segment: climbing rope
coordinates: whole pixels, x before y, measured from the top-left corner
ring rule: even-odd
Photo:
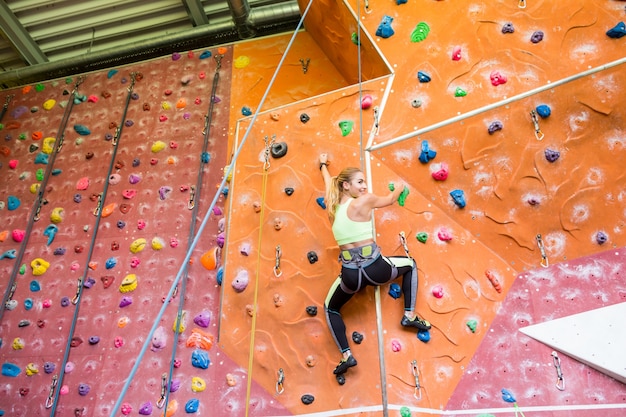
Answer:
[[[101,219],[101,208],[107,194],[109,181],[104,181],[103,191],[100,194],[97,210],[93,233],[90,242],[84,269],[78,282],[78,286],[76,294],[72,302],[76,307],[73,315],[68,338],[66,343],[64,355],[60,368],[60,373],[55,387],[51,409],[50,417],[54,417],[58,403],[59,393],[63,380],[65,372],[65,367],[69,359],[71,345],[79,315],[81,297],[84,286],[82,284],[89,271],[89,264],[92,258]],[[112,141],[113,148],[107,173],[105,178],[109,178],[113,171],[120,138],[122,132],[136,79],[140,74],[133,72],[130,75],[131,79],[122,116],[121,121],[117,130],[115,137]]]
[[[217,88],[219,83],[222,55],[218,54],[214,58],[216,62],[216,67],[211,90],[209,107],[205,119],[205,123],[203,131],[203,142],[202,151],[195,186],[191,186],[192,194],[188,206],[192,211],[187,246],[191,246],[195,234],[196,218],[200,206],[195,203],[200,201],[200,197],[203,184],[204,170],[204,166],[209,159],[207,154],[215,102]],[[163,373],[163,379],[160,397],[156,407],[167,409],[169,401],[169,390],[162,388],[169,386],[174,370],[174,366],[177,350],[177,344],[175,342],[173,346],[168,374]],[[188,275],[187,264],[185,262],[181,279],[180,294],[176,319],[176,323],[182,323],[183,309],[186,291],[186,287]],[[175,332],[178,334],[178,325]]]
[[[132,381],[151,342],[152,337],[158,326],[163,316],[168,303],[171,299],[175,291],[194,250],[210,218],[211,213],[217,202],[233,170],[236,161],[243,148],[246,143],[252,128],[265,101],[276,79],[278,72],[282,66],[297,34],[312,3],[312,0],[310,0],[308,5],[289,42],[279,62],[266,90],[261,99],[258,108],[254,113],[247,129],[232,159],[225,172],[222,180],[207,211],[187,252],[180,268],[171,286],[170,290],[163,301],[163,305],[156,316],[149,332],[133,366],[130,371],[125,383],[121,390],[117,400],[111,410],[110,417],[116,417],[120,409],[122,401]],[[248,380],[251,381],[251,375],[248,375]],[[250,410],[247,404],[246,413]]]

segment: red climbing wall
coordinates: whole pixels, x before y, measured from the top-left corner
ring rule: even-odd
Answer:
[[[405,406],[415,415],[512,415],[514,404],[502,400],[501,388],[509,389],[527,415],[622,415],[626,406],[625,385],[560,352],[566,391],[553,387],[556,375],[549,347],[518,332],[522,327],[623,302],[624,192],[624,89],[623,38],[611,38],[605,33],[624,19],[624,2],[609,0],[556,2],[528,1],[522,10],[516,1],[465,3],[421,0],[403,4],[375,2],[315,2],[305,26],[289,48],[290,34],[249,41],[219,49],[189,53],[87,75],[72,96],[78,78],[51,81],[2,93],[0,103],[13,94],[2,122],[0,241],[0,285],[6,300],[13,277],[18,285],[0,324],[1,347],[0,408],[7,415],[164,415],[158,404],[164,391],[169,415],[180,415],[198,399],[198,415],[398,415]],[[374,192],[385,193],[389,182],[406,182],[410,191],[405,205],[379,210],[375,217],[377,239],[386,254],[405,254],[398,235],[404,231],[409,251],[419,264],[418,312],[433,324],[428,341],[400,328],[401,302],[388,295],[389,286],[359,293],[343,310],[349,332],[361,333],[364,342],[352,346],[359,365],[348,372],[346,385],[338,386],[331,372],[340,357],[321,314],[327,290],[338,271],[337,251],[325,213],[316,200],[324,193],[316,159],[321,152],[330,153],[332,174],[345,165],[363,166]],[[29,187],[45,182],[41,213],[23,244],[10,237],[14,229],[27,230],[38,198]],[[223,55],[211,119],[207,155],[203,153],[205,119],[210,103],[218,52]],[[50,166],[35,163],[48,137],[65,139]],[[362,84],[358,86],[358,47],[349,39],[357,29],[350,12],[355,10],[362,25]],[[265,160],[266,138],[287,144],[287,156]],[[542,104],[552,115],[536,119],[544,139],[538,140],[529,112]],[[45,274],[35,277],[30,263],[38,257],[51,264]],[[392,37],[374,35],[385,15],[391,17]],[[97,195],[106,191],[103,203],[112,213],[97,220]],[[202,178],[196,212],[187,205],[198,178]],[[208,211],[206,226],[192,253],[186,251]],[[77,98],[61,135],[58,131],[70,98]],[[167,307],[162,301],[179,275],[182,279]],[[467,206],[458,208],[449,192],[461,190]],[[424,140],[437,156],[421,164]],[[231,181],[220,191],[225,166],[233,168]],[[374,106],[361,112],[360,100],[370,95]],[[8,211],[9,195],[20,199],[20,207]],[[63,378],[52,393],[46,409],[54,375]],[[46,181],[36,180],[39,169],[51,171]],[[77,304],[72,304],[81,276],[84,280]],[[83,177],[90,179],[86,190],[75,188]],[[278,245],[281,276],[274,275]],[[116,127],[123,127],[114,157]],[[544,32],[541,42],[530,41],[537,30]],[[282,61],[265,102],[260,103]],[[59,229],[49,244],[50,224]],[[535,237],[541,233],[545,260]],[[176,335],[178,307],[184,312]],[[163,374],[173,389],[162,389]],[[36,279],[42,290],[31,291]],[[196,367],[207,359],[209,368]]]

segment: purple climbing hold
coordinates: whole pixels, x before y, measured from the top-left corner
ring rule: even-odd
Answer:
[[[544,34],[542,31],[535,31],[531,36],[530,41],[531,39],[531,42],[536,44],[537,43],[541,42],[543,40]]]
[[[552,163],[556,161],[560,156],[560,152],[555,150],[550,150],[552,149],[547,148],[544,152],[546,160]]]
[[[80,193],[79,195],[78,193],[74,195],[73,200],[76,203],[80,203],[82,201],[82,197]]]
[[[140,159],[138,158],[134,158],[132,164],[133,167],[136,167],[140,165]]]
[[[617,25],[606,32],[606,35],[612,38],[620,38],[626,35],[626,26],[624,22],[619,22]]]
[[[113,135],[111,133],[107,133],[104,135],[104,139],[107,141],[111,141],[113,139]]]
[[[206,328],[209,326],[210,322],[211,313],[210,312],[205,310],[198,314],[193,320],[195,324],[201,327]]]
[[[384,38],[388,38],[394,35],[394,31],[391,25],[393,18],[385,14],[382,18],[381,22],[378,27],[375,34],[380,37]]]
[[[78,391],[79,395],[84,396],[85,396],[89,393],[90,389],[90,387],[88,384],[82,383],[78,385]]]
[[[508,22],[504,24],[501,30],[503,34],[512,33],[514,33],[514,27],[512,23],[510,22]]]
[[[70,305],[70,301],[69,297],[65,296],[63,298],[62,296],[60,303],[62,307],[66,307]]]
[[[24,114],[29,111],[28,107],[22,105],[17,107],[11,111],[11,116],[16,119],[23,115]]]
[[[99,343],[100,339],[98,336],[90,336],[88,340],[88,342],[90,345],[94,345]]]
[[[121,308],[126,307],[132,304],[133,301],[131,296],[123,296],[121,300],[119,305]]]
[[[52,362],[45,362],[43,366],[44,372],[47,374],[53,373],[56,367],[54,363]]]
[[[66,252],[66,248],[62,247],[58,247],[60,248],[56,248],[53,252],[53,255],[57,256],[61,256],[65,254]]]
[[[88,277],[83,284],[84,287],[87,288],[92,288],[93,286],[96,282],[94,278],[92,277]]]
[[[172,190],[172,188],[168,186],[163,186],[159,188],[159,196],[161,200],[165,200],[168,197]]]
[[[129,183],[134,185],[135,184],[139,183],[141,179],[141,176],[137,174],[130,174],[129,177]]]
[[[175,61],[179,60],[181,58],[181,54],[177,52],[174,52],[172,55],[172,60]]]
[[[170,382],[169,391],[171,392],[175,392],[179,389],[181,384],[180,380],[176,379],[172,379]]]
[[[134,91],[131,95],[131,99],[136,100],[140,99],[139,98],[139,95],[135,92]]]
[[[604,244],[605,243],[608,241],[608,236],[605,232],[601,231],[598,231],[596,235],[596,242],[600,245]]]
[[[151,402],[146,402],[141,405],[138,411],[139,414],[142,415],[151,415],[153,411],[153,408]]]
[[[124,124],[126,127],[130,127],[133,126],[134,122],[132,120],[128,119],[127,119]]]
[[[503,125],[502,122],[498,121],[495,121],[491,123],[488,128],[488,133],[491,135],[495,133],[495,132],[503,129]]]

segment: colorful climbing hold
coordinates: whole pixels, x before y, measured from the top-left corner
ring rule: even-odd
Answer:
[[[137,239],[131,243],[130,247],[130,251],[134,254],[141,252],[145,247],[147,243],[146,239],[144,238],[139,238]]]
[[[343,137],[347,136],[352,130],[353,128],[353,121],[346,120],[344,121],[340,121],[339,124],[340,129]]]
[[[608,241],[608,236],[605,232],[601,231],[597,231],[595,239],[597,244],[602,245]]]
[[[401,287],[396,283],[392,283],[390,286],[388,293],[392,298],[397,299],[401,296]]]
[[[243,55],[236,58],[233,63],[233,66],[238,69],[242,69],[249,65],[250,63],[250,58],[247,56]]]
[[[51,246],[50,245],[53,241],[58,231],[58,227],[56,225],[52,224],[51,224],[44,230],[43,235],[48,237],[47,244],[47,246]]]
[[[49,110],[48,111],[52,109],[56,103],[56,100],[52,99],[49,99],[45,101],[42,106],[45,110]]]
[[[617,25],[607,31],[605,34],[611,38],[618,39],[626,35],[626,24],[623,22],[619,22]]]
[[[151,147],[151,152],[156,153],[160,152],[161,151],[167,147],[165,146],[167,146],[165,142],[159,140],[159,141],[154,142],[152,146]]]
[[[417,76],[418,79],[420,83],[427,83],[431,81],[431,76],[426,73],[422,71],[418,71]]]
[[[467,322],[466,324],[469,329],[474,333],[476,332],[477,325],[477,321],[473,319],[468,321]]]
[[[430,31],[430,28],[428,24],[424,22],[420,22],[412,32],[410,36],[411,42],[420,42],[424,41],[427,37]]]
[[[491,123],[488,128],[488,133],[491,135],[498,131],[503,129],[503,125],[502,122],[498,121],[495,121]]]
[[[233,289],[237,292],[242,292],[247,288],[249,281],[249,275],[247,270],[240,270],[236,275],[234,281],[233,279],[232,285]]]
[[[544,35],[543,31],[535,31],[531,36],[530,41],[535,44],[541,42],[543,39]]]
[[[536,108],[536,113],[542,118],[546,118],[550,116],[551,114],[551,109],[548,105],[542,104],[543,105],[538,105]]]
[[[453,52],[452,50],[451,58],[453,61],[457,61],[461,60],[462,56],[462,48],[458,45],[453,47]]]
[[[459,208],[463,208],[467,205],[466,204],[465,196],[463,191],[459,189],[456,189],[452,191],[451,190],[450,195],[455,203]]]
[[[92,132],[85,126],[80,124],[76,124],[75,126],[74,124],[74,129],[76,132],[77,133],[82,136],[86,136],[90,134]]]
[[[431,175],[435,180],[440,181],[444,181],[448,178],[449,172],[448,164],[444,162],[437,164],[433,164],[431,167],[432,171]]]
[[[38,276],[42,275],[46,272],[50,265],[49,263],[41,258],[35,258],[31,263],[32,273],[34,276]]]
[[[135,274],[128,274],[122,281],[120,285],[119,290],[121,293],[125,293],[133,291],[136,289],[138,284],[137,277]]]
[[[445,227],[441,227],[438,231],[437,233],[437,237],[442,241],[448,241],[452,240],[452,235],[450,231],[446,228]]]
[[[195,413],[198,411],[199,405],[199,400],[195,398],[191,398],[193,399],[189,399],[185,405],[185,412],[188,413]]]
[[[56,224],[61,223],[64,217],[64,209],[61,207],[55,207],[52,211],[50,216],[50,220],[51,222]]]
[[[510,33],[514,33],[515,30],[513,24],[510,22],[506,22],[502,27],[501,32],[504,34]]]
[[[499,71],[495,70],[490,73],[490,79],[492,86],[496,86],[507,83],[507,77],[503,75],[499,72]]]
[[[432,288],[432,293],[435,298],[439,298],[439,299],[443,297],[444,293],[443,287],[441,285],[437,285]]]
[[[423,243],[426,243],[428,238],[428,234],[425,232],[419,232],[416,234],[416,238],[419,242]]]
[[[547,148],[544,152],[545,157],[548,162],[552,163],[559,159],[560,155],[560,151],[554,150]]]
[[[391,26],[393,20],[392,16],[384,15],[375,33],[377,37],[378,36],[384,38],[388,38],[394,35],[395,32]]]
[[[454,92],[455,97],[464,97],[468,94],[467,93],[463,88],[459,87],[458,86],[455,90],[455,94]]]
[[[424,164],[428,163],[431,160],[435,158],[437,153],[433,150],[431,149],[427,140],[423,140],[421,144],[421,150],[419,158],[419,161]]]
[[[19,207],[21,203],[18,197],[10,195],[7,198],[7,207],[9,211],[11,211],[15,210]]]

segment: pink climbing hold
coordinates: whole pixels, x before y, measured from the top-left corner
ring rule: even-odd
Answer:
[[[130,264],[131,268],[137,268],[141,262],[139,258],[135,256],[133,256],[130,261]]]
[[[133,189],[127,189],[122,192],[122,194],[123,198],[128,199],[132,199],[137,194],[137,190]]]
[[[87,189],[89,185],[89,181],[88,177],[84,177],[80,179],[79,179],[77,183],[76,188],[78,190],[87,190]]]
[[[493,86],[496,86],[507,83],[507,78],[498,71],[496,70],[495,70],[491,72],[490,77],[491,82]]]
[[[361,108],[364,110],[368,109],[372,106],[373,102],[371,95],[365,95],[362,97],[361,104]]]
[[[442,241],[448,241],[452,240],[452,235],[448,229],[444,227],[442,227],[438,232],[437,234],[438,238]]]
[[[18,243],[23,241],[23,240],[25,236],[25,230],[15,229],[12,232],[12,237],[14,241]]]
[[[452,55],[451,57],[453,61],[457,61],[461,60],[462,57],[461,52],[461,47],[459,46],[455,46],[453,49]]]
[[[159,117],[159,121],[162,122],[164,122],[168,120],[167,116],[165,115],[160,115]]]
[[[93,103],[97,103],[99,99],[96,95],[90,95],[87,100],[88,102]]]
[[[144,221],[145,220],[139,219],[137,223],[137,227],[139,230],[143,230],[146,226],[146,222]]]
[[[127,403],[123,403],[121,407],[121,413],[124,415],[129,415],[132,411],[132,407],[131,405]]]
[[[431,175],[435,180],[440,181],[444,181],[448,178],[449,172],[448,166],[447,163],[432,164],[432,169],[434,169]]]
[[[10,169],[16,169],[18,165],[18,160],[12,159],[14,160],[10,160],[8,164]]]
[[[178,240],[176,237],[171,237],[170,240],[170,247],[175,248],[179,245],[179,241]]]
[[[122,337],[118,336],[114,338],[114,346],[117,348],[121,348],[124,344],[124,340]]]
[[[434,297],[439,298],[439,299],[443,297],[444,294],[443,287],[439,285],[436,286],[432,288],[432,293]]]
[[[399,352],[401,349],[401,344],[398,340],[394,339],[391,342],[391,348],[393,352]]]

